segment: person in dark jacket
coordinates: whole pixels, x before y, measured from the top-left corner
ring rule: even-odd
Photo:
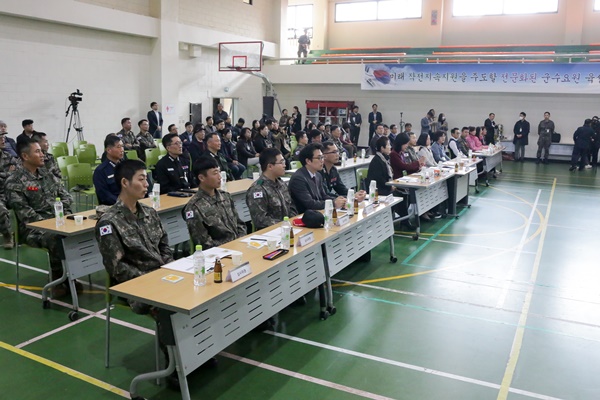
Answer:
[[[163,194],[180,190],[196,187],[194,176],[191,172],[189,157],[182,156],[183,152],[182,142],[177,133],[169,133],[162,138],[162,142],[168,154],[159,160],[155,167],[153,175],[155,182],[160,184],[160,193]]]
[[[269,129],[265,124],[261,124],[258,129],[258,134],[255,138],[253,143],[255,148],[258,153],[261,153],[264,149],[273,147],[273,143],[269,138]]]
[[[571,161],[570,171],[574,171],[577,167],[577,163],[579,162],[579,171],[582,171],[586,167],[588,167],[588,155],[593,142],[593,138],[595,134],[591,126],[593,120],[589,119],[586,119],[583,126],[579,127],[575,132],[573,136],[574,146]]]
[[[247,168],[249,164],[254,165],[258,164],[259,160],[259,153],[257,153],[252,142],[251,137],[251,129],[246,127],[242,129],[236,145],[237,153],[239,162]]]
[[[392,181],[393,173],[389,158],[391,150],[391,145],[387,136],[382,136],[377,141],[375,145],[376,147],[376,152],[369,165],[366,181],[367,187],[372,180],[376,181],[376,185],[379,195],[387,196],[395,190],[395,187],[387,185],[385,183]]]
[[[521,111],[519,121],[516,122],[513,131],[514,135],[513,142],[515,146],[515,155],[514,157],[515,161],[519,161],[523,162],[524,160],[525,146],[528,145],[528,137],[530,130],[530,125],[528,121],[526,121],[526,113]]]
[[[206,144],[204,140],[205,138],[205,132],[204,128],[202,124],[196,124],[194,128],[194,137],[191,144],[189,145],[188,150],[190,154],[193,161],[194,162],[200,158],[204,154],[206,150]]]
[[[495,117],[495,113],[490,113],[488,119],[484,120],[484,125],[486,129],[485,144],[495,144],[495,134],[496,128],[497,126],[495,120],[494,122]]]
[[[224,156],[227,161],[228,167],[232,172],[235,179],[239,180],[247,168],[239,162],[236,151],[236,147],[232,140],[232,133],[230,129],[226,128],[225,129],[222,136],[222,143],[221,152]]]

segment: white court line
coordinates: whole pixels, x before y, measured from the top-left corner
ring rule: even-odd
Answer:
[[[432,239],[429,237],[419,236],[418,240],[449,244],[466,246],[471,247],[487,249],[502,251],[507,252],[512,252],[517,250],[511,248],[503,248],[490,246],[486,245],[482,245],[471,243],[465,243],[448,240],[440,239]],[[394,236],[399,237],[412,239],[412,236],[403,234],[395,233]],[[535,252],[527,251],[523,251],[522,254],[530,254],[534,256]],[[460,236],[463,237],[469,237],[467,236]]]
[[[301,343],[345,354],[386,364],[429,374],[459,381],[469,383],[494,389],[500,389],[500,385],[493,383],[458,375],[406,363],[354,351],[305,339],[267,330],[263,332],[273,336],[282,338]],[[522,395],[534,398],[546,400],[561,400],[557,398],[523,390],[510,388],[509,391],[521,394]]]
[[[376,290],[417,297],[444,301],[482,308],[486,309],[495,310],[516,314],[520,313],[520,311],[505,308],[499,309],[493,306],[468,302],[442,297],[419,293],[400,290],[360,283],[331,278],[331,282],[337,282],[366,288]],[[595,328],[600,328],[600,325],[586,322],[556,317],[535,313],[530,313],[531,316],[556,321]],[[576,301],[578,300],[557,296],[546,296],[556,298]],[[526,291],[511,289],[511,291],[526,293]],[[585,302],[586,304],[590,304],[590,302]],[[462,283],[462,281],[456,281]]]
[[[71,323],[61,326],[55,329],[38,336],[16,345],[15,347],[20,349],[28,345],[50,336],[54,334],[67,329],[82,322],[86,321],[94,317],[94,315],[88,315]]]
[[[274,372],[294,378],[341,391],[366,398],[376,400],[394,400],[391,398],[379,395],[373,393],[350,387],[314,377],[285,369],[246,358],[222,351],[219,355],[241,362]]]
[[[522,201],[510,200],[497,199],[485,197],[482,197],[478,199],[479,201],[490,202],[513,203],[516,204],[526,205],[527,204]],[[541,207],[544,207],[548,205],[546,204],[537,204]]]
[[[495,308],[502,309],[506,300],[510,285],[510,281],[512,281],[518,265],[523,248],[527,240],[529,231],[535,214],[541,193],[541,190],[538,190],[536,198],[532,206],[531,207],[531,211],[519,243],[517,247],[517,250],[513,257],[513,259],[509,271],[508,275],[501,293]]]

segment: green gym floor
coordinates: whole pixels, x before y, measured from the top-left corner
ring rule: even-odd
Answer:
[[[418,241],[413,241],[409,232],[396,232],[395,245],[398,262],[391,265],[387,241],[375,249],[370,263],[355,263],[334,277],[337,314],[324,321],[318,320],[318,300],[315,292],[308,293],[308,305],[291,307],[278,314],[275,331],[251,332],[218,356],[217,368],[197,370],[188,377],[192,399],[445,399],[600,399],[600,302],[598,258],[600,227],[599,199],[600,175],[595,169],[569,173],[567,164],[504,163],[504,171],[477,195],[471,187],[470,208],[461,208],[459,219],[449,218],[423,224],[423,233]],[[21,279],[27,290],[15,293],[14,252],[0,249],[0,399],[128,399],[128,385],[135,375],[153,370],[153,322],[117,304],[114,314],[111,368],[104,368],[104,275],[98,274],[80,297],[82,309],[80,321],[68,322],[68,308],[64,303],[54,303],[48,311],[41,308],[40,287],[47,281],[47,266],[40,250],[26,250]],[[152,399],[179,399],[180,394],[163,386],[143,382],[139,394]]]

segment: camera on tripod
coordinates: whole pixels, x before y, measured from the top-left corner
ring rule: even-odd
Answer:
[[[71,105],[76,106],[80,101],[81,103],[82,99],[83,93],[78,89],[77,88],[76,92],[71,93],[68,99],[71,103]]]

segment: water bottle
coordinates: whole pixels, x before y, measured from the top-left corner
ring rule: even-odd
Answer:
[[[152,194],[152,206],[155,210],[160,208],[160,184],[156,183],[153,185]]]
[[[205,286],[206,284],[205,258],[202,249],[202,245],[196,245],[196,250],[193,255],[193,262],[194,282],[194,286]]]
[[[333,203],[331,199],[327,199],[325,202],[324,219],[324,225],[325,229],[328,229],[332,227],[332,225]]]
[[[375,179],[370,181],[369,192],[369,203],[373,203],[375,199],[375,192],[377,188]]]
[[[473,153],[471,149],[469,149],[468,152],[468,158],[471,159],[472,159]]]
[[[361,149],[361,159],[363,159],[364,161],[365,157],[365,149]]]
[[[354,216],[355,211],[354,208],[354,200],[355,194],[353,189],[349,189],[348,191],[347,198],[346,207],[348,211],[348,214],[350,217]]]
[[[224,171],[223,171],[219,174],[221,174],[221,180],[220,189],[224,191],[228,190],[227,189],[227,173]]]
[[[345,151],[343,151],[342,154],[342,161],[341,159],[342,165],[340,166],[345,167],[347,159],[347,155]]]
[[[55,212],[56,226],[57,228],[65,225],[65,218],[63,209],[63,205],[60,198],[58,196],[55,200],[54,207]]]
[[[289,217],[285,216],[283,222],[281,226],[281,249],[288,250],[290,249],[290,232],[292,228],[292,227],[289,221]]]

